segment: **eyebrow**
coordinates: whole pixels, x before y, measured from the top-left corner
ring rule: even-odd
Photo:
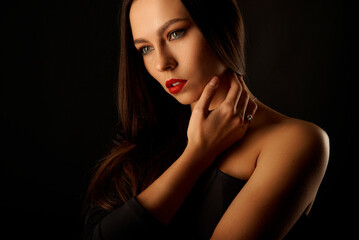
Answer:
[[[177,22],[182,21],[187,21],[190,19],[186,18],[175,18],[177,19],[173,19],[168,21],[161,26],[157,31],[157,35],[160,36],[161,36],[166,29],[171,25]],[[135,45],[141,43],[148,43],[148,41],[142,38],[138,38],[140,39],[135,39],[134,42]]]

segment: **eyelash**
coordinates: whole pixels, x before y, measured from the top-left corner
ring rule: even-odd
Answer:
[[[139,49],[139,53],[144,56],[148,54],[149,54],[150,50],[147,51],[149,52],[144,52],[144,49],[149,48],[152,50],[152,47],[148,46],[145,46]]]
[[[176,40],[182,37],[183,37],[186,32],[186,30],[184,29],[178,29],[180,30],[176,30],[169,33],[168,36],[169,41]],[[171,38],[172,34],[173,34],[176,33],[180,33],[180,36],[176,37],[178,38],[172,39]]]
[[[169,42],[170,41],[176,40],[181,38],[185,35],[186,31],[185,29],[178,29],[180,30],[176,30],[169,33],[167,38],[168,38]],[[150,51],[152,51],[153,48],[149,46],[145,46],[141,48],[140,47],[139,51],[142,56],[144,56],[150,53]],[[172,35],[176,33],[180,33],[179,36],[175,37],[172,38]],[[149,48],[150,50],[144,51],[146,48]]]

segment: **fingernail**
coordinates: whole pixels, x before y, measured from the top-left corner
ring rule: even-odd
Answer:
[[[218,77],[214,77],[210,80],[209,85],[210,85],[214,87],[216,87],[217,86],[219,81]]]

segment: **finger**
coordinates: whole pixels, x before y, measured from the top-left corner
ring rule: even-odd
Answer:
[[[235,110],[241,93],[243,88],[242,85],[237,77],[236,73],[235,75],[234,73],[230,81],[230,88],[224,101],[231,104],[235,106]]]
[[[248,102],[248,103],[245,115],[245,120],[249,121],[249,117],[247,116],[251,115],[253,119],[255,116],[255,114],[257,110],[258,106],[256,102],[254,101],[256,100],[250,99]]]
[[[239,115],[242,120],[244,120],[245,114],[247,111],[248,104],[250,100],[250,98],[248,92],[244,90],[242,90],[240,97],[238,101],[237,107],[236,110],[237,115]]]
[[[212,102],[214,96],[219,84],[219,78],[216,76],[215,76],[211,78],[211,79],[207,84],[204,89],[195,107],[195,109],[202,111],[203,113],[207,113],[211,102]]]
[[[238,74],[236,74],[237,78],[238,79],[240,83],[244,85],[244,77],[242,75]]]

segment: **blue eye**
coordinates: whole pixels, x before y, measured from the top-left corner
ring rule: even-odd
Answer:
[[[153,48],[149,46],[145,46],[145,47],[140,48],[139,52],[143,55],[147,55],[149,53],[153,50]]]
[[[169,38],[170,42],[171,40],[175,40],[180,38],[184,36],[185,32],[185,30],[181,29],[183,30],[177,30],[169,33]]]

